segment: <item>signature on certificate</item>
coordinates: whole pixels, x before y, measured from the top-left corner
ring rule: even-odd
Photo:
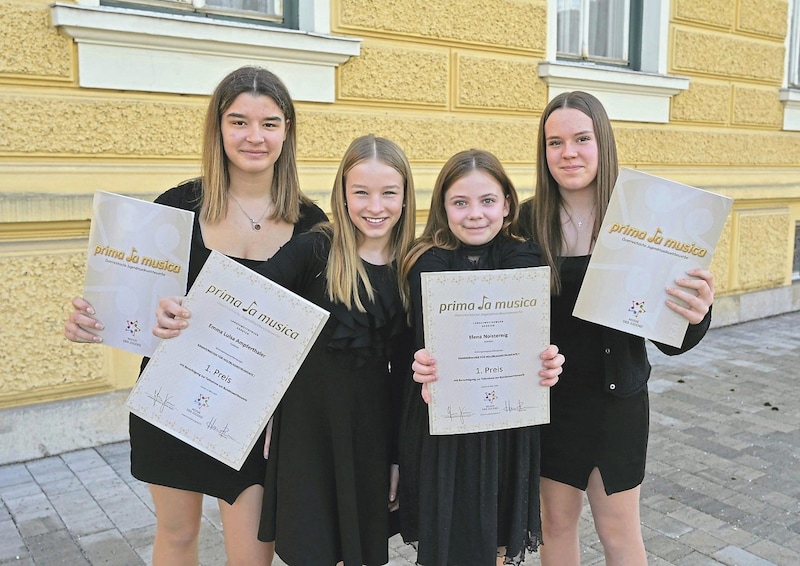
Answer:
[[[527,408],[522,400],[516,402],[516,404],[510,401],[506,401],[504,407],[504,412],[523,412],[527,410]]]
[[[161,392],[163,388],[159,388],[153,393],[146,396],[153,401],[153,406],[159,406],[159,413],[163,413],[165,408],[172,410],[176,407],[174,405],[170,400],[173,395],[167,394],[162,397]]]
[[[459,420],[461,424],[464,424],[466,418],[471,417],[473,413],[464,409],[463,407],[459,407],[458,409],[454,411],[451,406],[448,406],[447,411],[445,417],[451,420],[455,419]]]
[[[212,417],[206,424],[206,427],[210,430],[215,432],[222,438],[228,440],[235,440],[229,433],[229,427],[227,423],[223,426],[217,424],[217,420],[216,417]]]

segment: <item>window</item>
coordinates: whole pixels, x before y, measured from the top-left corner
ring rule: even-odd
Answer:
[[[784,88],[781,89],[780,98],[784,106],[784,117],[783,130],[800,131],[800,0],[791,0],[789,7],[789,13],[788,32],[786,42],[786,74]]]
[[[629,37],[631,5],[630,0],[558,0],[557,27],[557,53],[559,58],[597,61],[623,65],[629,65]]]
[[[548,85],[551,98],[562,92],[579,89],[590,92],[600,99],[612,120],[620,120],[665,123],[669,121],[669,102],[671,97],[688,88],[689,79],[666,74],[670,4],[669,0],[548,0],[548,39],[546,61],[539,65],[539,75]]]
[[[52,24],[76,42],[78,57],[78,82],[81,87],[106,89],[187,94],[210,94],[220,79],[235,68],[247,64],[263,65],[284,79],[294,101],[333,102],[335,98],[335,69],[350,57],[359,55],[361,41],[355,38],[330,35],[330,0],[138,0],[121,2],[117,0],[78,0],[78,4],[56,3],[51,6]],[[246,18],[255,8],[263,9],[260,19]]]
[[[133,7],[179,13],[193,13],[246,20],[250,19],[265,22],[284,27],[297,28],[296,18],[292,17],[296,12],[296,0],[289,0],[285,2],[281,0],[99,0],[99,4],[105,6]]]

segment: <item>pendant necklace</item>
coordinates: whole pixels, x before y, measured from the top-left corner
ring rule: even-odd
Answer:
[[[268,206],[258,219],[253,219],[245,210],[236,198],[228,191],[228,196],[233,199],[244,215],[247,217],[251,224],[252,229],[255,231],[259,231],[263,228],[261,222],[266,215],[269,210],[271,205]]]
[[[568,221],[572,223],[577,229],[581,228],[585,220],[591,216],[594,212],[597,203],[595,203],[589,213],[585,217],[581,219],[576,222],[568,211],[566,207],[562,206],[562,208],[568,217]]]

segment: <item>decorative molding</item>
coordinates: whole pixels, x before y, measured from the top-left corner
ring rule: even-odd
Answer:
[[[794,88],[784,88],[780,90],[780,99],[784,107],[784,111],[783,130],[792,131],[800,131],[800,89]]]
[[[550,99],[563,92],[575,90],[587,91],[596,96],[603,104],[611,120],[663,123],[669,122],[670,98],[689,87],[689,79],[684,77],[634,71],[621,68],[610,68],[584,63],[552,62],[539,63],[539,76],[548,84]]]
[[[52,24],[76,41],[78,52],[79,86],[89,88],[209,95],[221,78],[233,69],[246,64],[254,64],[266,66],[282,78],[296,101],[333,102],[335,98],[335,68],[349,58],[360,54],[360,39],[182,14],[170,14],[139,9],[55,3],[51,8]]]

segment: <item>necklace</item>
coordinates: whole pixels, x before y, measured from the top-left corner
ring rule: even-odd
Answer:
[[[258,219],[252,218],[245,210],[237,199],[228,191],[228,195],[232,198],[244,215],[247,217],[251,224],[252,229],[255,231],[259,231],[263,228],[261,222],[269,210],[270,208],[270,204],[263,212]]]
[[[577,229],[581,228],[585,220],[589,218],[594,212],[597,203],[595,203],[589,213],[585,217],[581,219],[576,222],[565,206],[562,205],[562,209],[568,217],[568,221],[572,223]]]

